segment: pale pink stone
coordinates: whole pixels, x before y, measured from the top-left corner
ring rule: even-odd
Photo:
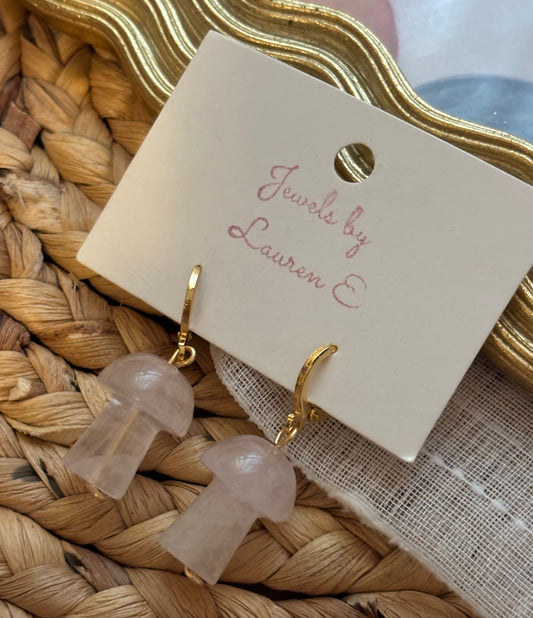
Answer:
[[[194,502],[163,534],[160,541],[165,548],[209,584],[216,583],[254,521],[259,517],[265,517],[277,522],[287,519],[292,511],[296,494],[296,479],[291,463],[273,444],[259,437],[248,435],[241,435],[226,439],[214,445],[202,456],[202,461],[214,474],[213,481]]]
[[[186,433],[190,425],[194,410],[194,398],[192,388],[178,369],[153,354],[140,353],[127,356],[112,363],[100,373],[99,380],[113,393],[110,402],[99,416],[64,457],[64,462],[67,467],[103,493],[117,500],[123,496],[155,436],[161,430],[180,436]]]

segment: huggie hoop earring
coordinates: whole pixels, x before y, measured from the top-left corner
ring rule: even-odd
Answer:
[[[292,510],[296,494],[296,478],[292,465],[280,449],[294,439],[307,421],[318,422],[327,418],[327,413],[307,400],[307,387],[311,376],[317,365],[337,351],[337,345],[331,344],[316,349],[305,362],[296,381],[294,411],[287,418],[277,436],[274,444],[258,436],[240,435],[225,439],[215,444],[202,455],[201,462],[215,474],[212,482],[163,534],[160,540],[163,547],[182,562],[185,574],[196,582],[216,583],[253,523],[258,517],[264,517],[278,523],[288,518]]]
[[[185,296],[180,325],[180,330],[178,336],[178,346],[176,350],[169,360],[169,364],[174,364],[179,368],[185,367],[193,363],[196,358],[196,352],[195,348],[189,345],[192,335],[190,328],[190,320],[193,307],[198,280],[202,270],[202,265],[196,265],[191,272]]]
[[[307,359],[301,369],[296,382],[294,402],[294,412],[289,414],[283,426],[277,434],[274,444],[279,448],[283,447],[293,440],[307,421],[314,422],[320,422],[328,419],[328,414],[321,408],[309,402],[307,396],[307,389],[310,378],[313,372],[319,364],[332,355],[339,349],[334,343],[317,348]]]
[[[163,430],[175,436],[182,436],[186,434],[191,423],[194,410],[194,397],[192,387],[178,369],[190,365],[196,359],[196,351],[191,344],[190,319],[201,266],[197,265],[192,270],[186,290],[177,348],[168,362],[152,354],[144,352],[129,355],[113,362],[100,373],[98,380],[111,391],[112,396],[107,406],[66,455],[63,460],[66,467],[84,479],[95,497],[102,499],[104,495],[116,499],[122,498],[156,434]]]

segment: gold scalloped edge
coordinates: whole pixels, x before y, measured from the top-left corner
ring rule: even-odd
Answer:
[[[472,154],[529,183],[533,184],[533,145],[501,132],[454,118],[431,107],[416,95],[385,48],[371,32],[352,18],[334,10],[287,0],[124,0],[25,0],[25,4],[57,27],[98,47],[108,47],[116,54],[147,101],[155,109],[161,108],[208,30],[213,29],[236,38],[352,94]],[[483,350],[502,370],[533,392],[533,274],[531,270],[488,337]],[[352,173],[357,176],[357,168],[354,164]]]

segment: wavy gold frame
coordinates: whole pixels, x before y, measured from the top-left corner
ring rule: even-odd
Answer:
[[[416,95],[387,51],[372,33],[352,18],[334,10],[287,0],[24,0],[29,8],[45,17],[57,27],[97,46],[111,48],[119,58],[149,104],[157,110],[163,105],[206,32],[214,29],[232,36],[383,109],[479,157],[526,182],[533,183],[533,145],[500,132],[451,117],[431,107]],[[516,381],[533,391],[533,269],[522,283],[484,345],[483,351]],[[343,167],[346,174],[356,177],[364,173],[357,158],[346,155]]]

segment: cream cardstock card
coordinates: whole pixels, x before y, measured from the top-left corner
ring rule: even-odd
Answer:
[[[312,377],[309,398],[341,421],[406,460],[412,460],[497,319],[533,261],[533,188],[465,153],[341,91],[231,39],[211,32],[205,39],[80,252],[80,261],[177,321],[190,271],[196,263],[203,265],[192,322],[192,330],[291,390],[305,358],[320,345],[334,343],[340,348]],[[376,165],[370,177],[359,183],[346,183],[335,174],[334,158],[341,146],[362,142],[373,151]]]

